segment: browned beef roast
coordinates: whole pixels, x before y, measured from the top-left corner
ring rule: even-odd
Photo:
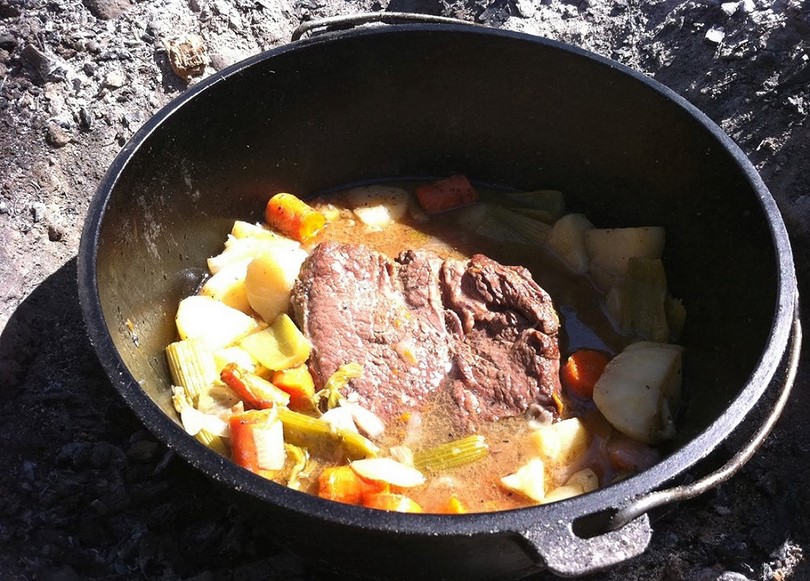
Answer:
[[[310,366],[317,386],[321,386],[336,369],[347,362],[359,362],[365,367],[362,377],[352,380],[347,392],[355,392],[363,405],[387,420],[406,411],[417,409],[439,389],[447,389],[458,406],[458,425],[470,429],[478,419],[487,421],[522,414],[534,402],[554,413],[552,394],[559,392],[558,318],[547,293],[534,282],[526,268],[502,265],[480,254],[467,261],[445,260],[427,251],[405,251],[394,261],[365,246],[326,242],[319,245],[304,263],[292,297],[293,312],[300,327],[313,344]]]

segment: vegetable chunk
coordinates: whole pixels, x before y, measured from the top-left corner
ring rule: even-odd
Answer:
[[[599,410],[613,427],[627,436],[648,444],[657,444],[660,440],[674,436],[674,426],[671,410],[675,409],[680,398],[681,380],[682,347],[676,345],[648,342],[641,342],[629,346],[609,363],[594,388],[593,399]]]
[[[176,316],[176,323],[181,339],[198,339],[212,349],[226,347],[259,328],[259,323],[251,317],[210,297],[196,295],[185,298],[180,302]]]
[[[622,283],[627,270],[628,262],[632,257],[655,258],[662,258],[665,241],[665,230],[661,227],[634,227],[636,228],[590,229],[585,232],[585,244],[590,257],[589,270],[597,285],[605,290]]]
[[[594,385],[603,372],[610,359],[606,354],[600,351],[588,349],[582,349],[569,356],[561,372],[561,377],[563,384],[569,392],[588,400],[592,397]]]
[[[550,425],[541,427],[530,434],[530,442],[537,453],[545,462],[562,465],[567,465],[582,454],[588,447],[590,440],[590,435],[585,426],[579,418],[570,418]]]
[[[578,274],[586,274],[589,266],[589,257],[585,242],[586,232],[594,228],[591,223],[583,214],[567,214],[555,222],[548,236],[546,243],[551,249],[563,262],[572,271]]]
[[[251,307],[266,321],[271,322],[280,314],[286,312],[290,305],[290,295],[292,288],[303,262],[308,254],[300,248],[279,246],[268,248],[252,260],[246,267],[243,286],[245,297]]]
[[[315,236],[326,224],[325,216],[292,194],[282,192],[271,197],[267,204],[265,211],[265,219],[270,226],[283,234],[300,242],[306,242]]]
[[[417,187],[415,192],[419,204],[426,213],[431,214],[438,213],[468,205],[478,201],[479,195],[464,175],[457,175],[433,183]]]
[[[287,314],[280,314],[270,327],[264,330],[246,337],[240,341],[240,346],[248,352],[266,368],[274,371],[287,369],[301,365],[308,359],[311,349],[311,345]]]
[[[358,187],[350,190],[345,194],[354,213],[365,225],[375,228],[381,228],[402,218],[408,210],[410,195],[403,189],[390,186],[378,185]]]

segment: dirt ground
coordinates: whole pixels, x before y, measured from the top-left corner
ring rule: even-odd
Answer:
[[[76,256],[85,212],[99,180],[124,143],[150,115],[200,79],[247,56],[288,42],[299,22],[333,15],[378,10],[422,12],[454,17],[560,40],[595,52],[646,73],[680,93],[716,121],[750,157],[774,195],[791,233],[801,288],[808,289],[810,212],[810,4],[803,0],[684,1],[678,0],[149,0],[0,0],[0,427],[0,577],[4,579],[315,579],[305,562],[278,550],[260,518],[236,511],[206,479],[179,460],[143,428],[113,390],[84,335],[76,284]],[[763,449],[729,484],[676,508],[656,522],[652,544],[644,556],[591,579],[670,581],[810,580],[810,569],[803,553],[810,550],[810,378],[804,364],[786,413]],[[208,62],[201,75],[185,81],[171,68],[165,43],[188,34],[199,34]]]

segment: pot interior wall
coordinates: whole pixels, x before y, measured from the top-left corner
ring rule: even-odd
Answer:
[[[755,367],[768,338],[775,309],[777,269],[768,223],[755,190],[717,138],[665,95],[606,64],[560,48],[505,36],[470,31],[442,32],[401,28],[379,33],[360,32],[327,44],[321,39],[232,71],[164,119],[138,148],[114,185],[101,227],[97,267],[103,312],[121,358],[149,396],[172,415],[163,347],[175,337],[174,314],[178,301],[197,286],[207,257],[218,252],[234,218],[259,220],[268,195],[283,190],[303,195],[354,181],[396,176],[429,176],[460,172],[476,180],[523,189],[554,188],[565,191],[569,210],[583,212],[598,226],[663,225],[668,231],[666,258],[672,293],[684,300],[689,314],[685,333],[687,402],[679,420],[680,443],[706,428],[738,394]]]

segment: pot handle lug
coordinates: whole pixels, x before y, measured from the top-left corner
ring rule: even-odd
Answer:
[[[650,493],[637,498],[617,511],[610,519],[607,527],[612,531],[619,530],[650,510],[672,503],[684,501],[698,496],[731,478],[753,456],[769,435],[784,409],[789,397],[798,370],[802,340],[802,329],[798,312],[798,305],[795,306],[793,323],[786,368],[778,396],[767,418],[747,444],[719,469],[692,483]]]
[[[318,34],[330,31],[347,29],[366,24],[373,23],[396,24],[449,24],[475,26],[482,26],[476,23],[452,18],[426,14],[398,12],[372,12],[323,18],[303,23],[296,28],[290,37],[293,42],[299,40],[307,33]]]
[[[575,533],[572,523],[564,520],[542,523],[526,531],[521,532],[520,536],[527,542],[552,574],[563,577],[575,577],[599,571],[619,564],[643,553],[649,544],[652,534],[649,518],[646,514],[642,514],[618,530],[612,530],[590,538],[582,538]]]

